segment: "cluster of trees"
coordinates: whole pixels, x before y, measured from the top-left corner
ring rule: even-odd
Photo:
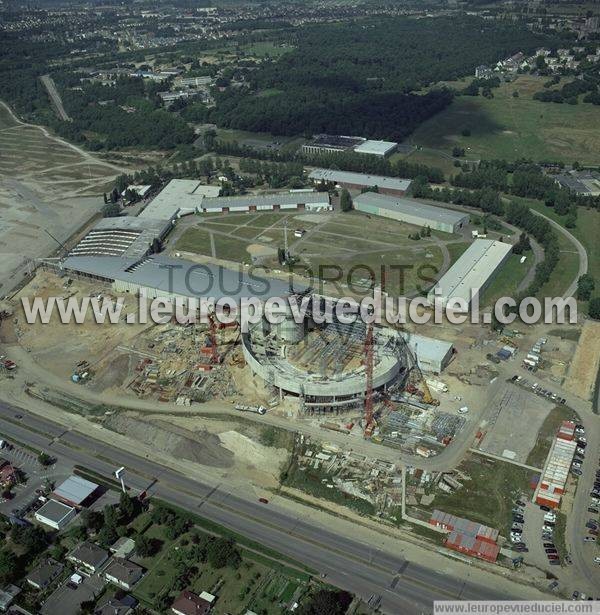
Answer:
[[[481,89],[481,95],[486,98],[493,98],[493,94],[491,90],[499,87],[501,82],[499,77],[494,77],[487,79],[475,79],[467,86],[458,92],[460,95],[473,96],[478,96]]]
[[[448,187],[444,187],[440,189],[432,188],[424,177],[419,177],[414,180],[411,186],[411,193],[414,198],[422,198],[478,208],[487,213],[499,215],[503,215],[504,209],[499,192],[491,188],[485,188],[472,190],[468,189],[453,189]]]
[[[346,613],[352,601],[352,595],[347,592],[340,590],[332,590],[322,589],[313,593],[308,600],[304,601],[296,611],[300,615],[342,615]]]
[[[472,189],[481,189],[485,187],[522,197],[543,200],[548,207],[553,207],[557,214],[566,216],[565,225],[570,228],[575,226],[577,215],[577,205],[590,202],[583,200],[557,184],[552,176],[544,174],[541,167],[528,160],[517,161],[509,164],[504,161],[482,161],[478,167],[470,171],[463,171],[452,178],[452,185]]]
[[[431,236],[431,229],[429,226],[425,226],[420,229],[420,231],[408,235],[408,238],[414,240],[419,240],[422,238]]]
[[[353,209],[353,202],[350,194],[347,189],[343,189],[340,196],[340,207],[343,212],[347,212]]]
[[[524,294],[535,295],[549,279],[559,260],[559,248],[558,239],[550,223],[546,220],[534,214],[527,205],[512,201],[506,206],[505,218],[508,223],[513,224],[526,231],[538,241],[544,248],[544,260],[536,266],[534,279]]]
[[[291,188],[301,188],[304,184],[304,165],[300,162],[271,163],[247,158],[241,158],[239,165],[239,172],[250,173],[256,176],[258,183],[266,183],[272,188],[280,188],[289,184]]]
[[[236,142],[228,142],[216,139],[209,144],[205,141],[205,149],[214,151],[219,154],[259,160],[286,161],[298,161],[311,166],[331,168],[370,174],[399,177],[411,179],[420,176],[424,176],[432,183],[444,183],[444,175],[441,169],[401,159],[393,162],[388,159],[375,156],[359,154],[352,152],[328,153],[313,155],[270,150],[259,150],[249,147],[240,145]]]
[[[595,290],[595,281],[592,275],[587,273],[579,277],[577,285],[577,299],[583,301],[587,301],[591,299],[593,291]]]
[[[543,102],[578,104],[579,95],[589,93],[589,95],[584,98],[584,102],[593,102],[598,96],[598,83],[596,79],[575,79],[565,84],[559,89],[548,89],[559,83],[560,79],[556,77],[543,85],[545,90],[537,92],[533,95],[533,99]]]
[[[415,20],[403,17],[374,18],[357,23],[325,24],[307,26],[298,32],[295,49],[275,62],[266,62],[246,76],[254,95],[231,88],[217,94],[217,107],[209,112],[209,121],[233,128],[290,135],[319,133],[358,134],[375,138],[403,139],[420,123],[446,107],[453,100],[450,90],[438,90],[419,95],[410,93],[424,86],[445,79],[453,79],[469,73],[481,62],[492,62],[519,49],[534,50],[545,38],[519,26],[467,16]]]
[[[528,236],[525,232],[521,232],[518,242],[514,245],[512,250],[514,254],[523,254],[523,252],[531,250],[531,245],[530,240]]]

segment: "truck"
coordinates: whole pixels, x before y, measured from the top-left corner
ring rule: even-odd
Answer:
[[[236,404],[235,409],[239,411],[256,413],[260,415],[266,414],[267,410],[264,406],[261,405],[257,406],[253,406],[241,404]]]

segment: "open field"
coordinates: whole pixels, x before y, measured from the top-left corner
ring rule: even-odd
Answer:
[[[102,194],[121,171],[120,167],[99,160],[90,154],[53,136],[44,128],[20,123],[4,105],[0,105],[0,209],[2,221],[0,228],[0,253],[3,257],[0,272],[0,295],[6,294],[22,278],[27,260],[50,255],[58,247],[45,230],[62,242],[89,220],[103,206]]]
[[[585,164],[600,164],[600,108],[591,104],[581,102],[576,106],[561,104],[544,103],[531,99],[534,93],[542,89],[547,78],[521,74],[513,83],[504,83],[498,88],[493,90],[494,99],[464,96],[456,98],[449,107],[417,128],[412,137],[412,143],[425,147],[441,149],[449,154],[455,144],[465,148],[467,158],[501,158],[512,160],[523,157],[530,157],[536,160],[561,160],[568,163],[577,160]],[[464,129],[471,130],[471,136],[466,137],[461,134]],[[519,92],[519,97],[512,97],[515,91]]]
[[[600,270],[600,243],[598,240],[598,229],[600,229],[600,212],[596,210],[587,209],[580,207],[578,210],[576,227],[567,230],[580,241],[586,250],[588,257],[588,269],[593,275]],[[524,199],[520,200],[533,209],[540,212],[564,226],[564,217],[557,215],[553,208],[548,207],[539,201]],[[568,262],[573,277],[576,273],[578,269]],[[597,283],[595,293],[600,295],[600,284]],[[567,256],[567,251],[561,254],[561,260]],[[570,249],[571,253],[575,248],[569,243]]]
[[[530,260],[532,257],[532,252],[526,254],[528,260],[524,263],[520,264],[521,255],[511,254],[491,283],[484,291],[483,295],[480,300],[482,306],[492,305],[501,297],[517,295],[517,287],[526,275],[531,265]]]
[[[531,494],[529,483],[533,473],[530,471],[507,462],[498,461],[475,455],[470,455],[459,466],[459,471],[470,478],[463,481],[465,486],[451,494],[437,493],[431,507],[497,528],[504,537],[508,535],[511,523],[511,510],[514,500],[522,493]]]
[[[281,267],[277,260],[277,248],[284,248],[284,221],[288,223],[288,244],[291,252],[297,259],[294,269],[307,277],[329,280],[327,292],[347,294],[349,284],[353,293],[364,294],[372,270],[377,281],[381,281],[381,267],[387,266],[386,290],[395,295],[425,290],[469,244],[456,236],[440,233],[415,241],[407,236],[418,231],[417,227],[356,212],[317,214],[283,213],[226,214],[213,216],[186,229],[175,243],[173,250],[194,253],[214,258],[250,264],[255,263],[275,270]],[[300,238],[294,237],[293,231],[300,227],[307,232]]]
[[[568,375],[565,383],[565,388],[585,400],[591,399],[596,381],[599,365],[600,367],[600,345],[598,341],[600,334],[600,323],[589,320],[585,323],[572,361],[570,364]]]

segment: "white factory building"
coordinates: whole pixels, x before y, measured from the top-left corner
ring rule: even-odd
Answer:
[[[422,203],[408,198],[390,196],[371,192],[366,192],[353,199],[354,209],[369,214],[397,220],[422,227],[427,226],[432,229],[450,233],[457,233],[468,224],[470,216],[466,213]]]
[[[497,241],[484,239],[476,239],[472,244],[449,269],[429,292],[428,300],[432,306],[434,299],[438,296],[442,306],[446,306],[449,299],[459,298],[464,300],[468,307],[472,301],[472,292],[479,296],[491,282],[509,256],[513,245]]]
[[[400,332],[400,334],[408,346],[412,354],[416,358],[419,368],[423,371],[440,374],[449,363],[454,354],[454,347],[452,343],[446,341],[428,337],[408,332]]]

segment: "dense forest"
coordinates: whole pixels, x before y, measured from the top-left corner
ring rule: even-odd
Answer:
[[[423,19],[396,18],[374,19],[350,23],[309,26],[298,31],[295,49],[274,62],[266,63],[248,75],[252,95],[231,89],[218,94],[216,109],[210,114],[213,122],[226,127],[291,135],[325,132],[402,139],[420,123],[450,103],[451,95],[443,90],[417,95],[414,91],[440,80],[456,78],[472,72],[478,64],[494,62],[519,50],[528,52],[543,44],[544,38],[521,27],[500,22],[489,22],[470,16]]]

